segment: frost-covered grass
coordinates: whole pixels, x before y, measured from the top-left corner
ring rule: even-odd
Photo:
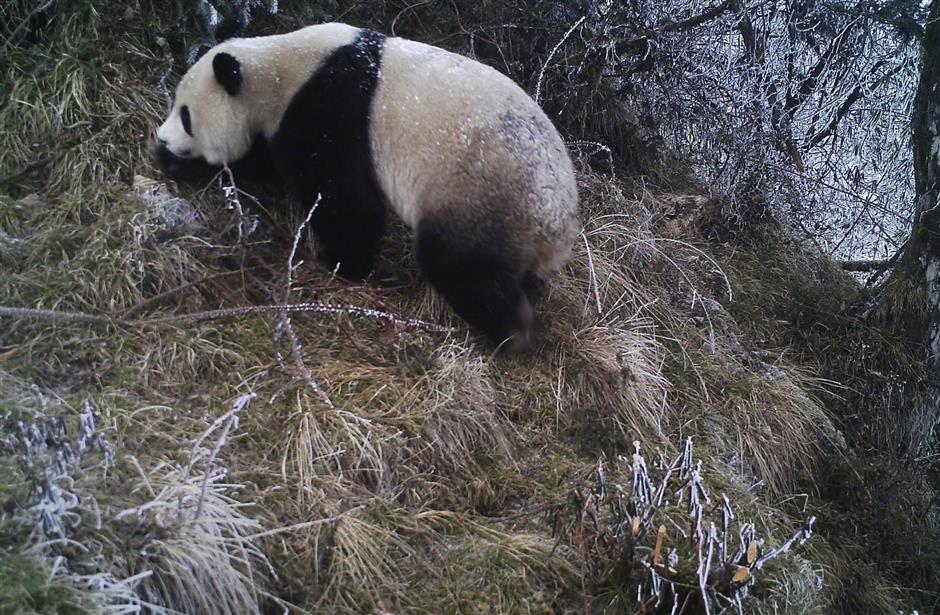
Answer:
[[[11,87],[0,108],[0,354],[0,612],[251,612],[428,613],[623,612],[626,608],[703,613],[739,603],[746,612],[897,612],[930,587],[923,579],[899,588],[898,573],[909,570],[845,529],[875,510],[882,544],[900,545],[901,508],[838,496],[829,487],[851,476],[859,495],[879,480],[842,438],[846,393],[830,381],[844,375],[812,359],[794,327],[777,322],[788,298],[799,296],[828,327],[835,321],[832,297],[813,284],[841,280],[833,288],[853,288],[843,277],[812,278],[790,248],[782,273],[761,245],[709,240],[683,226],[672,196],[652,193],[638,182],[598,175],[579,159],[585,230],[570,267],[554,281],[538,311],[546,316],[546,336],[530,355],[496,358],[417,276],[404,228],[392,228],[374,277],[355,286],[313,263],[311,241],[300,230],[306,211],[292,211],[283,195],[244,185],[241,215],[224,193],[228,177],[178,185],[163,183],[146,158],[146,138],[166,105],[159,84],[185,53],[186,39],[170,16],[149,6],[132,20],[134,8],[80,4],[60,10],[34,46],[5,48],[0,70]],[[772,558],[764,557],[801,532],[815,515],[817,534]],[[899,501],[912,501],[917,484],[899,473]],[[919,563],[925,576],[937,562],[926,548]],[[647,469],[639,471],[633,441],[640,441]],[[288,315],[272,307],[287,301],[297,308]],[[691,436],[698,466],[684,453]],[[859,330],[841,320],[843,339]],[[921,515],[918,526],[925,535],[934,527]]]

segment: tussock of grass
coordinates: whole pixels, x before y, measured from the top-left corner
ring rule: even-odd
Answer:
[[[23,555],[35,557],[50,585],[63,585],[61,609],[72,599],[78,607],[107,612],[145,608],[155,613],[190,612],[246,613],[258,611],[260,581],[270,573],[265,555],[254,544],[252,536],[260,531],[260,523],[242,512],[246,505],[232,497],[241,486],[225,482],[226,468],[216,463],[217,452],[225,445],[226,429],[209,430],[195,441],[185,464],[171,459],[141,461],[125,453],[119,439],[116,457],[113,429],[99,429],[97,423],[120,408],[86,398],[77,408],[72,401],[3,373],[0,399],[12,412],[3,418],[7,458],[17,464],[11,470],[11,514],[4,522],[5,542]],[[133,422],[139,413],[120,412],[125,421]],[[4,597],[18,601],[14,593]]]
[[[496,389],[490,375],[491,367],[483,356],[472,352],[465,346],[456,344],[441,346],[431,357],[433,363],[387,412],[396,416],[396,424],[415,435],[420,435],[419,446],[426,447],[426,451],[416,450],[414,456],[427,457],[429,466],[446,466],[452,472],[460,472],[473,466],[475,455],[483,450],[488,456],[509,457],[512,425],[506,422],[499,409]]]
[[[148,296],[179,286],[192,280],[199,269],[194,257],[205,244],[190,234],[188,222],[182,223],[193,215],[162,207],[166,202],[147,200],[135,195],[111,194],[107,210],[87,219],[81,224],[65,225],[55,217],[64,203],[43,201],[30,205],[34,208],[20,226],[25,227],[17,238],[20,248],[9,264],[7,275],[12,284],[5,286],[1,295],[6,304],[118,314],[134,306]]]
[[[779,494],[798,492],[800,487],[811,483],[820,463],[836,448],[843,444],[825,410],[811,395],[814,384],[794,370],[767,366],[758,373],[748,372],[734,374],[740,380],[732,386],[743,386],[740,396],[733,395],[725,407],[724,417],[735,425],[734,431],[738,436],[738,458],[744,463],[753,463],[756,467],[755,475],[764,479],[771,492]]]
[[[415,553],[406,540],[390,529],[351,514],[344,517],[336,523],[331,537],[332,543],[329,566],[325,572],[328,582],[324,590],[324,601],[326,605],[333,602],[344,603],[351,610],[361,608],[363,601],[377,606],[382,596],[399,594],[403,589],[401,576],[402,568],[398,563],[403,559],[414,557]]]
[[[223,483],[223,476],[185,475],[180,468],[160,468],[155,475],[141,476],[152,499],[137,507],[119,512],[115,518],[138,539],[146,537],[142,551],[143,561],[134,564],[144,566],[154,573],[142,581],[138,591],[149,602],[187,613],[212,612],[231,614],[257,611],[263,580],[269,573],[266,556],[251,542],[250,535],[262,532],[262,525],[244,512],[245,505],[232,497],[232,491],[240,486]]]
[[[578,586],[582,563],[579,554],[569,546],[544,535],[515,528],[508,530],[495,524],[474,522],[472,519],[446,512],[428,511],[419,515],[421,522],[435,531],[427,545],[427,561],[417,577],[410,580],[410,587],[419,588],[427,604],[444,612],[459,612],[488,607],[494,612],[536,612],[571,600],[571,591]],[[406,597],[406,601],[413,609],[419,605]]]
[[[662,443],[667,411],[665,400],[669,382],[662,376],[663,350],[657,335],[655,296],[637,280],[634,269],[648,267],[658,256],[649,249],[654,242],[645,221],[648,211],[627,199],[617,185],[589,175],[585,183],[589,201],[583,204],[587,213],[584,236],[576,246],[571,265],[552,287],[547,309],[554,315],[552,334],[560,340],[554,361],[558,379],[556,390],[560,406],[602,416],[611,414],[609,427],[615,427],[629,441],[641,434]],[[601,210],[592,216],[594,208]]]
[[[299,498],[316,491],[316,481],[325,472],[367,484],[381,492],[395,493],[399,484],[439,473],[467,473],[475,464],[475,456],[483,452],[489,455],[510,457],[509,425],[501,415],[486,361],[465,347],[445,345],[432,352],[417,373],[403,372],[401,365],[377,366],[351,365],[342,370],[342,376],[325,369],[317,372],[321,385],[334,392],[327,401],[306,383],[297,380],[277,395],[287,400],[293,410],[286,420],[288,437],[282,460],[285,477],[296,475]]]
[[[818,385],[798,369],[785,364],[777,365],[757,361],[739,362],[728,356],[702,354],[691,357],[694,373],[683,384],[680,402],[688,405],[690,411],[699,411],[695,420],[703,434],[709,437],[733,466],[740,468],[742,475],[756,477],[773,493],[779,495],[797,493],[812,486],[819,464],[844,448],[844,441],[832,424],[830,416],[813,394]],[[683,370],[682,365],[675,365],[670,369]]]
[[[88,3],[57,11],[44,39],[32,47],[4,47],[3,80],[11,85],[0,109],[0,120],[7,155],[0,166],[0,176],[27,179],[34,175],[43,176],[48,193],[72,195],[68,207],[60,208],[55,214],[80,217],[108,201],[99,194],[99,188],[119,177],[129,180],[133,169],[130,161],[145,158],[151,120],[163,111],[165,102],[155,85],[136,79],[135,71],[158,61],[168,62],[158,48],[125,31],[119,42],[111,38],[119,33],[113,30],[114,8]],[[129,7],[116,9],[126,19],[140,18]]]

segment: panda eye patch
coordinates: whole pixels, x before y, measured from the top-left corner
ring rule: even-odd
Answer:
[[[191,127],[191,119],[189,110],[188,106],[184,105],[180,110],[180,116],[183,127],[186,133],[192,137],[193,135]]]

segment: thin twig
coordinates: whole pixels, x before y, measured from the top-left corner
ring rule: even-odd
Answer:
[[[647,30],[643,34],[618,42],[616,48],[618,52],[623,52],[635,45],[642,42],[646,42],[664,33],[688,30],[718,17],[730,9],[732,4],[732,0],[726,0],[718,5],[699,14],[680,21],[668,19]]]
[[[230,410],[217,419],[213,423],[197,440],[194,444],[189,464],[186,471],[187,477],[199,456],[199,448],[204,440],[217,428],[224,424],[223,430],[212,449],[204,465],[203,480],[199,498],[193,520],[198,520],[201,516],[212,470],[212,465],[218,453],[225,444],[229,433],[233,428],[237,428],[239,420],[238,415],[258,394],[252,392],[241,395],[234,401]]]
[[[593,288],[594,292],[597,314],[602,315],[603,313],[601,300],[599,292],[599,287],[591,247],[583,230],[582,229],[581,235],[584,242],[588,258],[589,286]],[[590,288],[585,301],[585,309],[590,299]]]
[[[22,29],[29,27],[29,24],[32,18],[51,7],[55,0],[47,0],[47,1],[34,7],[21,21],[18,25],[4,41],[4,49],[15,44],[14,40],[19,34]]]
[[[860,260],[840,261],[839,264],[843,270],[853,272],[869,272],[883,269],[892,265],[888,259],[878,259],[876,260]]]
[[[237,187],[233,173],[228,165],[225,165],[219,175],[219,183],[224,195],[228,208],[236,211],[238,218],[238,235],[240,243],[247,236],[252,234],[257,228],[258,222],[256,218],[247,216],[242,205],[239,195],[244,194],[253,200],[257,202],[255,197],[241,190]],[[225,175],[228,179],[229,184],[225,186],[222,182],[222,175]],[[250,222],[246,226],[246,220]]]
[[[298,369],[308,384],[330,409],[335,407],[329,395],[320,387],[319,383],[305,363],[300,342],[293,329],[289,313],[282,312],[280,316],[281,323],[291,347],[291,355]],[[318,194],[317,198],[309,210],[305,218],[295,231],[292,247],[287,262],[287,267],[285,277],[285,284],[284,301],[289,302],[292,291],[293,272],[303,261],[295,265],[294,260],[305,229],[308,225],[321,200],[321,195]]]
[[[492,524],[501,523],[535,515],[548,511],[559,508],[564,505],[564,502],[555,502],[536,507],[510,515],[499,517],[490,517],[477,521],[481,524]]]
[[[577,27],[579,27],[585,20],[587,16],[582,16],[563,36],[551,51],[542,66],[537,81],[534,99],[536,103],[540,103],[540,98],[541,88],[546,69],[554,56],[560,48]]]
[[[244,536],[243,540],[248,541],[297,530],[336,522],[353,513],[364,508],[364,505],[360,505],[328,518],[314,520],[306,522],[302,522],[269,530],[254,534]]]

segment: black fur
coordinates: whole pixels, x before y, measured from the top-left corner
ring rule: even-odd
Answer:
[[[180,110],[180,115],[181,123],[185,131],[191,138],[193,135],[191,124],[191,118],[188,106],[187,105],[183,105]]]
[[[242,16],[236,15],[231,15],[226,17],[215,27],[214,36],[216,43],[221,43],[240,34],[246,26],[246,24]]]
[[[153,162],[163,173],[175,179],[189,181],[204,177],[212,171],[213,167],[207,164],[203,158],[182,158],[175,155],[163,143],[156,143],[153,148],[152,153]]]
[[[386,200],[376,181],[369,140],[369,118],[371,105],[377,85],[384,35],[363,29],[354,42],[335,50],[292,100],[271,143],[271,150],[285,178],[294,183],[306,207],[312,206],[319,193],[321,199],[311,221],[321,249],[320,257],[332,268],[339,264],[339,273],[350,279],[362,279],[372,270],[375,255],[385,222]]]
[[[228,165],[237,181],[245,181],[255,183],[271,183],[278,182],[282,179],[279,170],[275,164],[266,138],[262,135],[256,135],[252,140],[252,146],[246,156]]]
[[[505,224],[493,219],[482,221],[471,216],[461,219],[458,213],[469,208],[448,208],[449,215],[420,220],[417,234],[417,255],[420,266],[430,281],[462,318],[488,335],[496,346],[511,338],[508,349],[520,349],[530,344],[536,330],[531,302],[536,292],[537,276],[527,270],[519,258]]]
[[[261,136],[253,138],[251,150],[244,157],[228,164],[237,182],[266,183],[275,182],[280,179],[279,171],[275,166],[266,140]],[[153,162],[166,175],[180,181],[191,181],[204,178],[218,172],[222,167],[218,165],[210,165],[202,158],[182,158],[175,155],[164,145],[156,143],[152,151]]]
[[[238,94],[241,88],[242,82],[241,68],[238,60],[233,56],[224,52],[220,52],[213,57],[213,68],[216,79],[223,87],[229,95],[234,96]]]

